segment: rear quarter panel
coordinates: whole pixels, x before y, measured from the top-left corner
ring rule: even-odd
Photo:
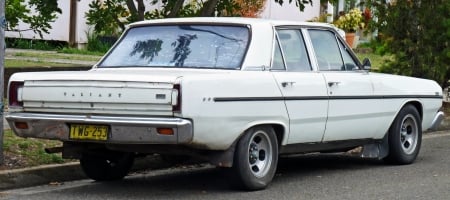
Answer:
[[[228,148],[247,129],[258,124],[279,124],[285,127],[287,132],[289,121],[284,101],[280,100],[249,100],[244,98],[255,98],[278,97],[282,96],[278,87],[272,75],[266,71],[234,71],[225,74],[194,76],[184,77],[181,82],[182,98],[182,117],[192,119],[194,126],[194,138],[191,144],[198,148],[217,150],[223,150]],[[231,99],[228,101],[216,101],[216,98],[220,98]]]

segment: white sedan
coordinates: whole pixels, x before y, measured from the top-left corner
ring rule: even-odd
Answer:
[[[191,156],[205,160],[218,166],[232,168],[233,183],[246,189],[255,190],[266,188],[274,176],[279,155],[315,152],[343,152],[362,146],[361,156],[382,159],[393,164],[409,164],[415,161],[421,147],[422,131],[438,126],[444,115],[439,111],[442,101],[442,89],[435,81],[370,72],[370,62],[367,58],[362,64],[338,33],[333,26],[325,24],[238,18],[179,18],[147,21],[131,24],[111,50],[90,71],[18,73],[12,76],[9,82],[9,112],[6,117],[14,132],[19,136],[63,141],[63,147],[46,149],[50,152],[62,151],[63,157],[79,159],[82,167],[88,177],[100,181],[121,179],[127,174],[136,155],[158,153],[165,157]]]

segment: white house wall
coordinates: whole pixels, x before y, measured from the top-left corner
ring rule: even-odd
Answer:
[[[320,13],[320,0],[313,0],[313,6],[307,4],[303,13],[299,11],[294,2],[290,4],[286,1],[284,5],[281,6],[273,0],[267,0],[264,11],[260,15],[261,18],[279,19],[285,20],[306,21],[318,16]],[[48,34],[44,33],[42,39],[46,40],[65,41],[69,42],[70,8],[70,0],[59,0],[58,5],[62,12],[53,23],[50,23],[53,29],[50,29]],[[89,3],[94,0],[81,0],[77,2],[77,15],[76,19],[77,21],[75,38],[76,38],[75,43],[82,45],[87,43],[87,35],[91,28],[86,23],[85,13],[89,10]],[[41,39],[39,35],[30,30],[28,31],[17,32],[9,31],[5,31],[5,36],[9,38]],[[21,30],[29,29],[28,24],[20,23],[18,27]],[[147,7],[147,10],[154,9],[161,5],[155,5],[157,6]],[[152,0],[147,0],[145,1],[149,2]],[[145,4],[149,6],[149,3]]]
[[[87,26],[87,21],[85,17],[85,13],[89,10],[89,4],[92,0],[86,1],[88,0],[80,0],[82,1],[78,1],[77,8],[77,24],[76,28],[77,32],[75,37],[76,39],[76,43],[81,44],[86,44],[87,42],[88,33],[92,31],[93,27],[91,28],[88,24]],[[67,34],[68,36],[68,31]]]
[[[69,17],[70,9],[70,0],[64,0],[63,3],[59,2],[59,8],[62,10],[62,14],[57,14],[57,18],[55,22],[51,23],[52,29],[49,30],[49,34],[43,33],[43,39],[48,40],[52,40],[69,41],[69,33],[68,35],[70,16]],[[17,38],[40,39],[39,34],[35,34],[31,29],[27,31],[16,32],[14,31],[5,31],[5,37]],[[21,30],[25,30],[30,29],[28,25],[24,23],[19,23],[17,29]],[[29,9],[33,12],[33,9]]]
[[[300,12],[298,6],[297,8],[294,1],[290,4],[286,0],[282,6],[280,5],[273,0],[267,0],[264,10],[260,15],[260,18],[285,20],[304,21],[312,20],[311,19],[320,15],[320,0],[313,0],[313,5],[307,4],[303,12]]]
[[[43,32],[42,39],[46,40],[65,41],[69,41],[70,11],[70,0],[59,0],[58,3],[58,7],[62,10],[62,14],[57,14],[57,18],[54,22],[50,23],[52,29],[50,29],[48,34]],[[77,1],[77,12],[76,39],[76,43],[87,43],[87,32],[89,29],[88,25],[86,24],[85,13],[89,8],[90,1],[82,0],[84,1]],[[26,31],[17,32],[13,31],[5,31],[5,36],[11,38],[41,39],[39,35],[30,30]],[[19,30],[23,30],[30,29],[28,25],[24,23],[20,23],[18,27]]]

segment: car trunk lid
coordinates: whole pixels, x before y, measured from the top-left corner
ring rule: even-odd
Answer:
[[[162,73],[137,70],[110,70],[93,70],[85,72],[69,72],[21,73],[12,78],[13,80],[20,80],[24,82],[20,98],[23,102],[23,110],[27,112],[68,113],[100,114],[119,115],[117,114],[138,115],[167,116],[173,115],[173,106],[177,104],[177,100],[178,90],[173,86],[184,73],[172,71],[172,73],[166,70]]]

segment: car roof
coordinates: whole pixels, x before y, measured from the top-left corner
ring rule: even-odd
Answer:
[[[163,23],[214,23],[235,24],[248,25],[261,24],[265,24],[273,26],[311,26],[318,27],[331,28],[336,29],[333,25],[327,23],[309,22],[292,21],[284,20],[280,20],[256,18],[232,17],[191,17],[187,18],[174,18],[158,19],[148,20],[137,22],[130,24],[130,27],[138,26],[142,26]]]

